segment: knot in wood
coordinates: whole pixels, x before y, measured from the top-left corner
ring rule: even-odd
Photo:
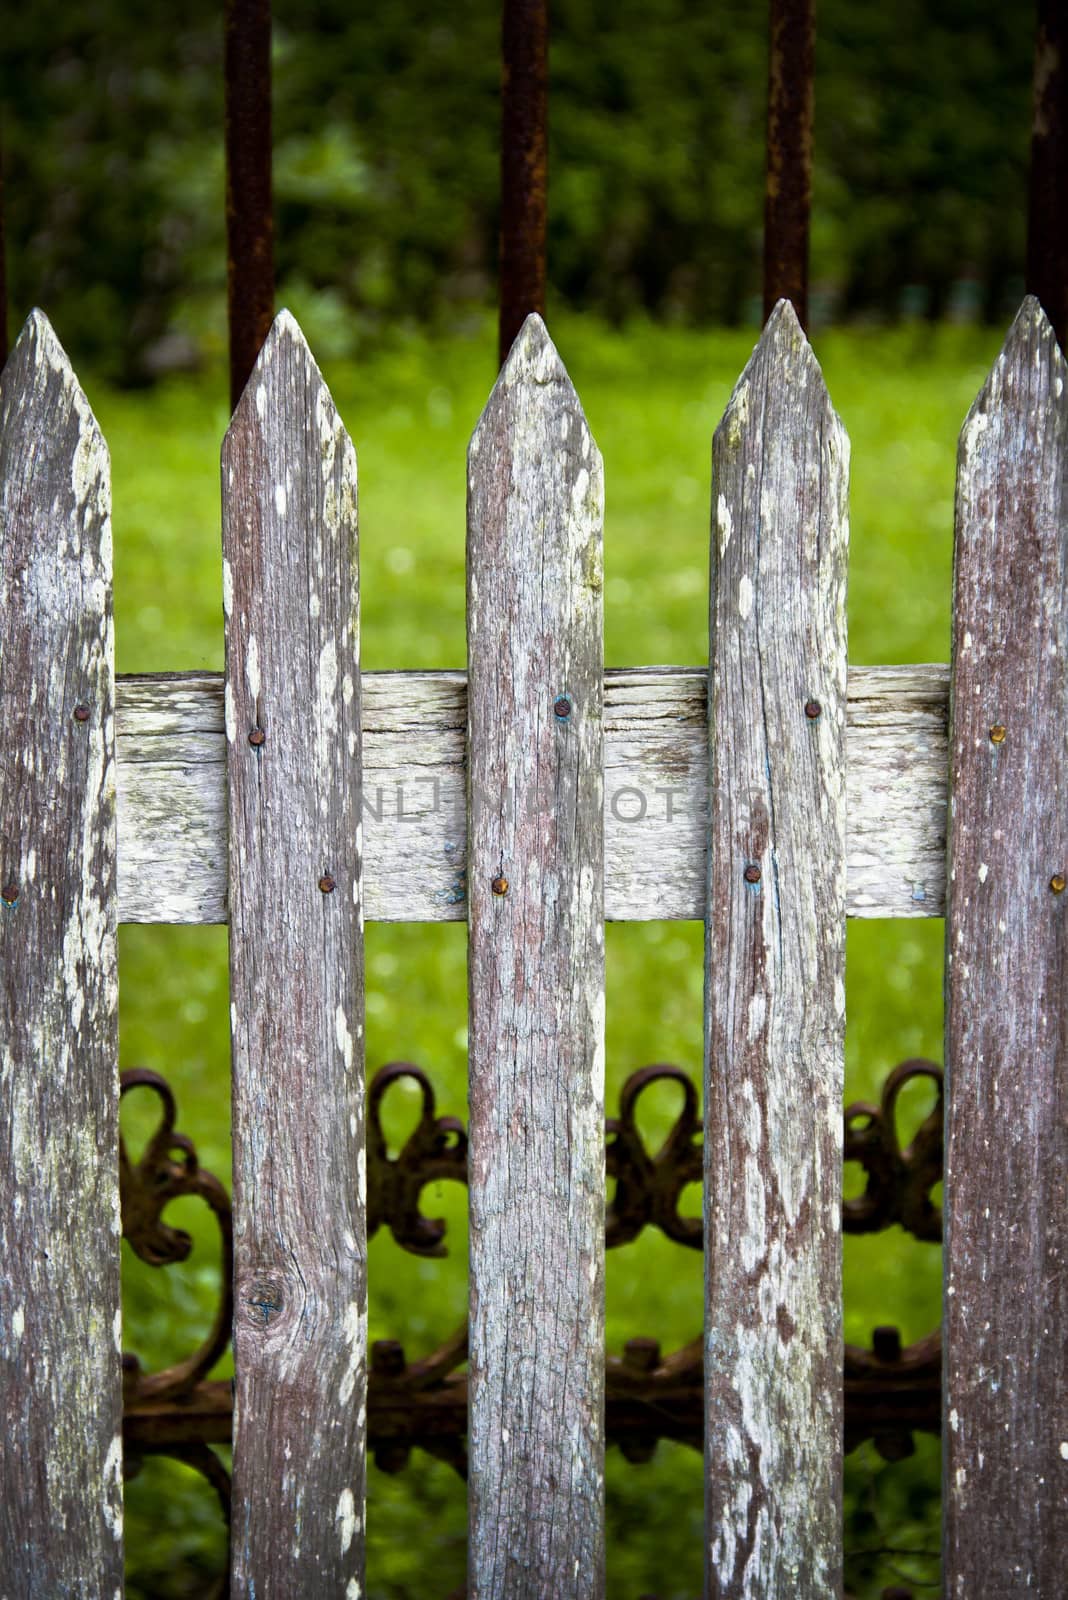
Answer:
[[[280,1285],[273,1281],[261,1281],[253,1284],[245,1299],[249,1322],[258,1329],[268,1329],[272,1324],[272,1320],[280,1316],[284,1309],[284,1296]]]

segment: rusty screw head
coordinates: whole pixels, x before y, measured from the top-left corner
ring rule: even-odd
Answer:
[[[16,904],[19,896],[19,888],[16,883],[12,882],[5,885],[0,892],[0,899],[9,906]]]
[[[565,720],[570,716],[572,709],[572,704],[570,699],[566,696],[560,696],[554,702],[554,712],[557,718],[561,720]]]
[[[332,875],[325,873],[318,881],[318,886],[321,892],[325,894],[332,893],[336,886],[336,882]]]
[[[744,879],[747,883],[753,884],[758,883],[761,879],[761,869],[759,865],[755,863],[750,863],[745,867],[743,875]]]
[[[1049,886],[1052,892],[1058,895],[1064,892],[1067,881],[1064,874],[1060,873],[1056,873],[1051,877]]]
[[[821,716],[822,710],[821,703],[815,699],[810,699],[805,703],[804,710],[805,716],[810,720],[816,720]]]
[[[989,734],[990,741],[995,745],[999,745],[1005,741],[1007,732],[1006,727],[999,723],[990,727]]]
[[[265,731],[259,727],[255,727],[250,732],[248,736],[249,743],[254,747],[258,748],[264,745],[266,737]]]
[[[497,876],[492,880],[491,885],[492,892],[499,897],[507,894],[509,887],[508,879],[502,876]]]
[[[84,703],[80,703],[73,708],[73,719],[80,723],[88,721],[90,714],[90,709],[88,705]]]

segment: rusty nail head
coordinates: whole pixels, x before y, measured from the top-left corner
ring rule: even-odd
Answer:
[[[1054,894],[1061,894],[1065,889],[1067,881],[1063,873],[1056,873],[1051,877],[1049,887]]]
[[[90,710],[88,705],[84,703],[80,703],[74,707],[73,714],[74,719],[80,723],[86,722],[89,718],[90,714]]]
[[[4,886],[0,893],[0,897],[6,905],[12,906],[17,903],[19,895],[19,888],[16,883],[12,882]]]
[[[264,730],[259,727],[255,727],[250,732],[248,736],[249,742],[253,747],[261,747],[265,742],[266,735]]]
[[[990,741],[996,745],[999,745],[1005,741],[1007,730],[1004,725],[998,723],[990,727],[989,734]]]
[[[817,700],[809,698],[804,707],[805,716],[810,720],[817,720],[821,715],[822,709],[821,703]]]
[[[570,716],[572,709],[572,704],[569,698],[565,696],[559,696],[554,703],[554,712],[557,717],[562,720]]]
[[[761,879],[761,868],[755,863],[750,863],[745,867],[743,876],[746,882],[752,884],[758,883]]]
[[[332,893],[337,885],[332,875],[326,872],[318,881],[318,887],[322,893],[327,894]]]
[[[492,880],[491,885],[492,892],[498,896],[502,896],[508,893],[509,886],[507,878],[501,876],[497,876]]]

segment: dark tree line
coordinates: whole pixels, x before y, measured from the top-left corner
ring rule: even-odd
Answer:
[[[221,3],[191,0],[177,11],[106,0],[9,8],[0,47],[9,290],[14,321],[34,302],[46,305],[78,357],[129,380],[181,356],[188,343],[224,345],[225,273]],[[492,300],[498,223],[499,9],[487,0],[394,0],[361,9],[341,0],[276,0],[274,49],[276,250],[280,298],[313,299],[342,342],[399,325],[455,318],[457,308]],[[688,321],[738,321],[759,308],[767,60],[766,9],[747,0],[553,0],[550,69],[549,277],[551,296],[616,319],[637,311]],[[815,314],[941,315],[957,307],[998,319],[1022,283],[1034,28],[1031,11],[990,0],[820,0],[816,62],[816,143],[811,276]]]

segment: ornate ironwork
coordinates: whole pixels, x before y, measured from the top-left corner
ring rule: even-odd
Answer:
[[[698,1217],[680,1215],[677,1205],[685,1187],[702,1179],[702,1128],[697,1093],[691,1079],[680,1069],[670,1065],[652,1065],[636,1071],[626,1080],[620,1096],[620,1116],[606,1122],[606,1163],[608,1176],[616,1180],[615,1194],[606,1211],[606,1247],[618,1247],[637,1237],[646,1226],[656,1226],[675,1242],[700,1250],[702,1246],[702,1220]],[[666,1082],[680,1084],[684,1097],[683,1106],[668,1137],[653,1156],[647,1151],[636,1121],[637,1102],[650,1086]]]
[[[859,1162],[868,1176],[864,1195],[843,1202],[843,1230],[857,1233],[880,1231],[897,1222],[918,1239],[939,1242],[942,1236],[942,1210],[931,1200],[931,1191],[943,1176],[943,1071],[932,1062],[914,1058],[897,1066],[886,1079],[879,1106],[857,1101],[845,1111],[844,1160]],[[907,1145],[901,1149],[897,1127],[897,1107],[902,1091],[908,1084],[925,1078],[937,1087],[936,1103]]]
[[[436,1116],[435,1095],[426,1073],[408,1062],[389,1063],[377,1072],[369,1089],[366,1139],[367,1159],[367,1236],[372,1237],[383,1224],[388,1225],[396,1242],[411,1253],[432,1257],[445,1256],[445,1220],[424,1218],[418,1207],[422,1190],[431,1182],[446,1179],[467,1183],[467,1138],[463,1124],[457,1118]],[[397,1157],[391,1160],[381,1118],[382,1101],[389,1088],[404,1080],[416,1083],[422,1095],[421,1117]]]
[[[220,1227],[221,1295],[211,1331],[196,1352],[160,1373],[144,1373],[136,1356],[124,1355],[128,1471],[134,1473],[145,1455],[163,1453],[183,1460],[211,1482],[228,1514],[230,1480],[210,1444],[230,1441],[232,1384],[206,1377],[228,1345],[232,1312],[232,1234],[229,1196],[217,1178],[200,1167],[193,1143],[175,1130],[176,1106],[168,1083],[156,1073],[137,1069],[122,1074],[122,1093],[149,1088],[161,1101],[161,1121],[135,1165],[120,1147],[123,1232],[138,1256],[155,1266],[187,1259],[191,1237],[162,1221],[171,1200],[194,1193],[208,1203]],[[680,1245],[702,1249],[702,1220],[678,1210],[684,1189],[702,1180],[702,1133],[696,1086],[677,1066],[652,1065],[630,1075],[621,1092],[619,1114],[606,1122],[606,1166],[616,1190],[606,1212],[606,1246],[621,1247],[652,1225]],[[878,1105],[855,1102],[844,1113],[844,1160],[859,1163],[867,1178],[864,1194],[843,1201],[843,1230],[861,1234],[899,1224],[921,1241],[941,1238],[941,1215],[930,1194],[942,1175],[942,1072],[931,1062],[912,1059],[889,1074]],[[386,1225],[401,1248],[420,1256],[444,1256],[446,1222],[422,1215],[419,1202],[426,1185],[445,1179],[467,1183],[467,1139],[459,1119],[437,1115],[434,1090],[423,1070],[400,1061],[381,1068],[370,1085],[367,1133],[369,1235]],[[416,1447],[466,1473],[467,1329],[461,1328],[427,1358],[409,1364],[399,1342],[378,1340],[371,1348],[368,1387],[368,1443],[377,1466],[398,1473]],[[913,1451],[912,1432],[940,1430],[941,1333],[903,1349],[895,1327],[876,1328],[870,1349],[846,1345],[844,1367],[846,1450],[871,1437],[884,1460],[898,1460]],[[702,1339],[665,1355],[654,1338],[634,1338],[606,1361],[606,1436],[634,1463],[650,1460],[662,1438],[703,1448]],[[650,1087],[664,1082],[680,1086],[684,1102],[666,1139],[651,1152],[637,1123],[638,1102]],[[416,1084],[421,1098],[420,1117],[399,1152],[391,1157],[382,1122],[383,1097],[401,1080]],[[937,1102],[906,1145],[900,1143],[896,1119],[902,1090],[920,1078],[935,1084]]]
[[[189,1393],[220,1359],[230,1341],[232,1314],[233,1245],[231,1201],[224,1187],[214,1175],[201,1168],[191,1139],[175,1132],[176,1102],[166,1079],[146,1069],[132,1069],[121,1074],[121,1096],[143,1087],[152,1090],[162,1102],[161,1120],[155,1134],[149,1139],[136,1166],[130,1162],[124,1140],[120,1138],[120,1189],[123,1235],[138,1256],[152,1266],[164,1266],[187,1259],[193,1243],[186,1231],[172,1228],[162,1221],[163,1210],[176,1198],[193,1194],[207,1203],[219,1224],[221,1247],[221,1295],[213,1325],[205,1341],[188,1358],[157,1374],[143,1374],[137,1355],[123,1354],[124,1397],[127,1407],[136,1402],[174,1400]]]

